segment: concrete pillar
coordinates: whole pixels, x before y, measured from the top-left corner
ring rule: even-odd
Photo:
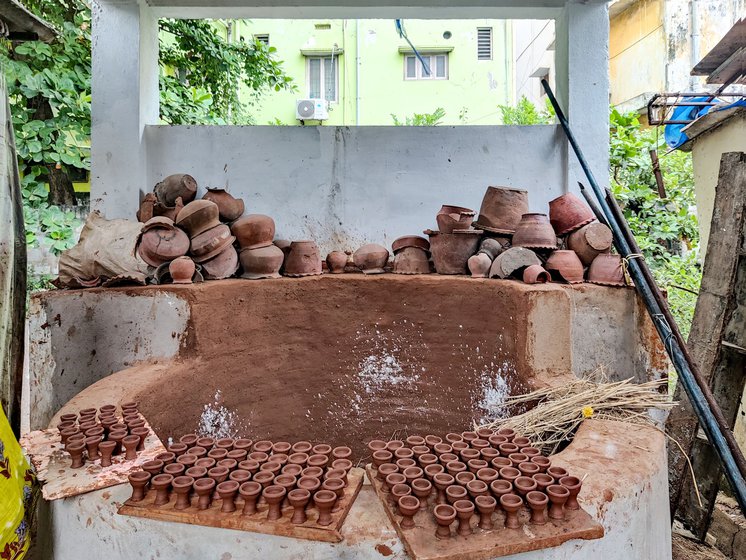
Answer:
[[[138,194],[140,190],[149,190],[153,187],[145,184],[146,153],[142,139],[145,125],[158,123],[158,21],[144,1],[140,5],[136,0],[99,0],[93,4],[92,100],[91,209],[100,211],[108,218],[133,218],[139,201]]]
[[[608,136],[609,124],[609,79],[608,66],[609,46],[608,42],[609,28],[608,9],[605,3],[587,3],[580,0],[569,0],[556,22],[556,94],[573,131],[597,181],[603,187],[608,186],[609,150]],[[576,157],[568,144],[565,189],[578,193],[577,181],[581,181],[588,187],[588,182]],[[561,135],[561,141],[565,143],[565,138]]]

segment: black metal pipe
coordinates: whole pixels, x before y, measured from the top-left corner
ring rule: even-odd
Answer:
[[[709,391],[709,387],[700,385],[694,375],[669,324],[657,303],[651,289],[641,271],[639,263],[634,258],[629,260],[628,268],[636,286],[648,310],[654,325],[679,376],[679,380],[687,393],[700,423],[716,452],[734,492],[742,512],[746,513],[746,476],[739,469],[732,452],[723,434],[725,430],[718,423],[703,393]],[[597,182],[570,128],[568,122],[547,81],[542,78],[541,83],[555,111],[557,117],[595,194],[599,207],[613,233],[615,245],[619,254],[626,258],[631,254],[630,248],[604,196],[603,191]]]
[[[592,196],[582,183],[578,181],[578,185],[584,198],[591,209],[596,216],[599,222],[609,227],[605,217],[598,206],[595,200],[593,200]]]

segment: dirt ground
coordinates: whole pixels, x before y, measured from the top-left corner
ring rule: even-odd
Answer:
[[[673,560],[729,560],[729,558],[721,553],[718,549],[691,540],[680,534],[674,533],[672,536],[672,548],[673,552],[672,556]]]

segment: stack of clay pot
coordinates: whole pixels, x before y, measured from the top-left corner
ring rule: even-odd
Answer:
[[[188,253],[190,246],[189,238],[183,230],[175,226],[173,220],[164,216],[159,216],[148,219],[141,228],[141,236],[137,248],[138,255],[149,265],[153,267],[158,267]]]
[[[221,223],[218,205],[209,200],[202,199],[190,202],[177,215],[176,224],[183,229],[190,236],[190,253],[194,261],[200,264],[204,275],[206,279],[220,279],[232,276],[238,268],[238,255],[233,246],[234,238],[229,227]]]
[[[340,519],[335,513],[348,509],[355,492],[346,492],[350,471],[353,465],[350,459],[352,451],[349,447],[335,447],[325,444],[314,445],[305,441],[290,443],[227,438],[217,439],[188,434],[168,447],[168,451],[143,464],[142,469],[128,476],[133,492],[127,503],[146,502],[158,508],[196,512],[207,510],[222,516],[243,517],[270,522],[289,520],[293,525],[327,526]]]
[[[191,175],[185,174],[174,174],[167,177],[155,185],[153,192],[146,195],[140,205],[137,215],[139,221],[148,222],[153,216],[163,216],[175,220],[177,215],[183,206],[194,200],[197,192],[197,183]]]
[[[430,241],[420,236],[410,235],[397,238],[392,244],[392,250],[394,254],[393,271],[396,274],[403,274],[407,275],[418,274],[427,274],[431,272],[430,265]]]
[[[242,270],[241,277],[250,279],[279,278],[285,256],[281,248],[273,244],[273,240],[275,233],[275,222],[270,216],[259,214],[251,214],[238,218],[231,226],[231,230],[235,237],[240,248],[240,258]]]
[[[436,216],[438,231],[428,230],[423,231],[429,236],[431,254],[435,269],[438,274],[452,275],[468,273],[467,263],[470,257],[476,253],[483,232],[473,228],[472,224],[475,214],[473,210],[459,206],[443,205]]]
[[[444,439],[434,435],[421,436],[411,435],[404,440],[373,440],[368,445],[372,456],[371,481],[387,508],[395,513],[401,529],[408,530],[434,524],[426,519],[431,516],[437,527],[433,535],[440,539],[461,538],[484,532],[522,529],[528,534],[531,529],[523,524],[540,526],[552,522],[560,532],[564,521],[571,522],[575,510],[581,509],[577,499],[583,482],[561,467],[556,466],[525,438],[508,429],[482,428],[475,432],[449,433]]]

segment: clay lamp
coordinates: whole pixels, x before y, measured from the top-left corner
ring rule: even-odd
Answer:
[[[403,496],[398,499],[398,507],[399,513],[402,517],[400,523],[400,527],[403,529],[415,528],[415,525],[413,517],[422,506],[420,500],[413,496]]]
[[[469,471],[473,473],[477,473],[480,469],[488,467],[487,461],[480,459],[470,459],[467,464]]]
[[[303,469],[300,465],[294,464],[287,464],[282,468],[281,473],[286,474],[293,476],[297,478],[300,477]]]
[[[271,485],[274,479],[274,475],[270,472],[266,471],[260,471],[253,476],[253,481],[257,482],[262,485],[262,490]],[[264,503],[264,496],[260,494],[259,503]]]
[[[79,424],[79,428],[81,432],[85,433],[87,431],[98,427],[98,424],[94,421],[87,421]]]
[[[547,495],[539,491],[531,491],[526,494],[526,500],[531,512],[530,523],[537,525],[543,525],[547,523],[546,514],[546,510],[548,502],[548,498]]]
[[[329,457],[325,455],[319,454],[314,454],[309,456],[307,463],[311,467],[315,466],[324,469],[328,465],[329,461]]]
[[[73,426],[74,427],[65,428],[60,431],[61,442],[64,446],[68,440],[69,437],[77,433],[80,433],[77,427]]]
[[[480,480],[471,480],[466,486],[468,492],[472,498],[488,495],[489,493],[488,485],[484,482]]]
[[[468,494],[466,488],[458,485],[452,485],[447,487],[445,491],[447,501],[451,504],[459,500],[463,500],[467,499]]]
[[[423,437],[415,435],[411,435],[406,438],[406,443],[411,447],[420,446],[425,445],[425,440]]]
[[[331,514],[331,512],[337,499],[337,495],[333,492],[328,490],[319,490],[313,494],[313,500],[319,514],[317,520],[317,524],[323,526],[330,525],[333,520]]]
[[[259,469],[260,464],[252,459],[247,459],[238,463],[238,468],[249,472],[253,476]]]
[[[492,447],[497,448],[500,444],[504,443],[508,443],[508,439],[506,436],[496,433],[488,438],[488,441]]]
[[[412,493],[419,499],[421,509],[426,509],[428,504],[428,499],[432,492],[433,488],[432,484],[429,480],[422,478],[418,478],[411,482]]]
[[[252,448],[254,452],[262,452],[266,454],[270,453],[272,449],[272,442],[268,440],[262,440],[254,443],[253,448]]]
[[[418,466],[415,460],[411,458],[402,458],[395,461],[400,470],[403,471],[407,468]]]
[[[339,478],[337,479],[343,480],[344,483],[347,484],[347,472],[343,470],[339,469],[328,469],[324,475],[324,479]]]
[[[233,448],[235,450],[247,450],[247,456],[253,446],[253,442],[251,439],[243,438],[239,438],[234,441]]]
[[[201,477],[196,479],[193,485],[193,489],[198,498],[197,503],[198,510],[205,510],[209,508],[211,503],[216,484],[214,479]]]
[[[476,449],[468,448],[460,451],[459,455],[460,455],[462,461],[466,463],[472,459],[478,459],[480,456],[480,452]]]
[[[114,416],[109,417],[105,417],[101,418],[101,424],[107,434],[111,432],[114,425],[118,423],[118,419]]]
[[[476,479],[476,475],[474,473],[467,471],[463,471],[465,472],[460,472],[455,475],[455,479],[458,484],[465,486],[470,482]]]
[[[78,415],[81,419],[82,420],[84,416],[85,417],[95,417],[97,413],[98,412],[96,408],[84,408],[86,409],[81,409],[78,414]]]
[[[580,506],[577,500],[577,496],[581,490],[582,482],[580,479],[574,476],[564,476],[559,481],[560,485],[568,489],[570,494],[565,506],[567,509],[574,510],[580,509]]]
[[[242,461],[247,458],[248,452],[244,449],[234,449],[228,452],[226,458],[235,460],[238,462]]]
[[[531,476],[537,484],[537,490],[542,492],[546,492],[546,488],[551,485],[555,483],[554,479],[546,473],[538,473]]]
[[[450,444],[440,442],[432,446],[433,452],[436,456],[440,456],[445,453],[452,453],[452,448]]]
[[[206,478],[208,469],[204,467],[198,466],[194,466],[185,470],[184,475],[192,478],[196,480],[202,478]]]
[[[190,507],[190,492],[194,483],[194,479],[189,476],[182,475],[174,478],[171,483],[173,492],[176,496],[176,501],[174,507],[175,510],[183,510]]]
[[[546,457],[540,455],[534,456],[530,458],[530,462],[538,465],[540,469],[540,472],[546,472],[549,467],[551,467],[551,460]]]
[[[446,469],[448,473],[454,476],[461,472],[465,472],[468,466],[459,461],[451,461],[446,464]]]
[[[492,517],[497,505],[495,498],[489,495],[482,495],[475,498],[474,502],[480,516],[478,525],[481,530],[492,530],[494,525],[493,522]]]
[[[518,512],[523,503],[522,498],[514,494],[505,494],[500,497],[500,502],[502,509],[506,512],[505,527],[509,529],[520,529],[520,524],[518,516]]]
[[[424,475],[423,470],[419,467],[415,466],[411,466],[404,469],[402,472],[406,478],[408,484],[411,484],[413,480],[420,478]]]
[[[511,454],[519,452],[519,447],[512,443],[503,443],[498,446],[498,448],[502,456],[508,457]]]
[[[174,453],[175,456],[178,457],[186,453],[189,447],[185,444],[180,442],[178,443],[174,443],[168,446],[168,451]]]
[[[406,484],[396,484],[391,486],[391,493],[394,503],[397,503],[400,497],[404,496],[411,495],[411,487]]]
[[[527,447],[531,445],[530,440],[527,438],[523,436],[515,436],[513,440],[512,439],[512,443],[519,446],[519,448],[523,447]]]
[[[516,431],[510,428],[501,428],[497,430],[496,435],[502,436],[506,438],[507,438],[508,442],[511,442],[516,435]]]
[[[513,467],[502,467],[499,471],[501,478],[510,482],[514,483],[515,479],[522,475],[517,468]]]
[[[248,455],[248,459],[253,460],[260,464],[265,463],[269,459],[269,455],[267,453],[258,451],[254,451]],[[227,457],[227,450],[226,455]]]
[[[440,463],[444,465],[452,461],[459,461],[459,457],[456,454],[452,453],[443,453],[439,458]]]
[[[394,455],[397,459],[402,458],[414,458],[414,451],[410,448],[402,447],[394,450]]]
[[[308,490],[313,495],[321,486],[321,481],[317,478],[304,476],[299,479],[297,483],[297,487],[303,489]]]
[[[287,454],[292,450],[292,446],[289,442],[285,442],[281,441],[282,442],[275,442],[272,447],[272,454]]]
[[[199,458],[189,453],[177,457],[177,463],[183,464],[187,468],[192,467],[190,466],[195,466],[196,462]]]
[[[464,450],[469,449],[470,447],[468,443],[464,441],[459,441],[461,442],[453,442],[451,445],[453,453],[459,453]]]
[[[517,467],[520,463],[529,461],[529,459],[527,456],[521,453],[511,453],[508,457],[513,465],[511,466]]]
[[[226,458],[228,454],[228,450],[221,448],[213,448],[208,451],[207,457],[212,458],[217,461]]]
[[[77,427],[77,425],[75,421],[61,421],[61,422],[57,424],[57,427],[58,431],[62,432],[64,430],[68,428]]]
[[[348,261],[348,253],[341,251],[332,251],[326,255],[326,262],[329,272],[333,274],[343,274]]]
[[[435,475],[446,472],[443,466],[439,464],[430,464],[426,466],[423,469],[426,476],[431,480],[433,480]]]
[[[311,499],[311,495],[309,491],[304,489],[297,488],[290,491],[287,496],[288,503],[294,508],[292,517],[291,518],[291,523],[296,525],[305,523],[307,520],[307,516],[305,511],[307,505]]]
[[[432,450],[433,449],[435,445],[442,443],[443,439],[438,436],[430,434],[425,436],[425,445],[429,446]]]
[[[356,266],[361,269],[364,274],[379,274],[385,272],[384,268],[389,260],[389,251],[384,246],[374,243],[370,243],[364,245],[355,251],[353,255],[353,261]]]
[[[218,449],[226,449],[226,451],[232,450],[235,442],[234,438],[222,438],[215,441],[214,447]],[[269,450],[265,451],[265,452],[269,453]]]
[[[122,422],[118,422],[110,427],[109,430],[111,432],[120,431],[124,431],[128,433],[129,433],[129,429],[127,425],[126,424]]]
[[[129,410],[132,411],[137,412],[139,408],[140,403],[137,401],[127,401],[129,402],[122,403],[120,406],[123,412],[125,412]]]
[[[292,453],[288,458],[288,464],[295,464],[304,467],[307,463],[309,456],[305,453]]]
[[[307,441],[300,441],[293,444],[292,449],[293,453],[304,453],[308,454],[312,449],[312,444]],[[382,446],[377,449],[381,449],[385,448],[385,442],[384,441]],[[369,446],[370,449],[370,443]]]
[[[526,455],[530,458],[532,457],[541,455],[541,451],[537,448],[531,446],[527,446],[520,449],[520,453]]]
[[[321,488],[323,490],[328,490],[332,491],[336,494],[338,499],[332,511],[338,511],[341,507],[341,499],[344,494],[345,483],[343,480],[335,478],[331,478],[323,481]]]
[[[386,475],[386,476],[382,484],[382,490],[387,493],[390,492],[392,487],[396,485],[403,484],[406,482],[406,477],[401,473],[395,471]]]
[[[335,459],[331,464],[332,469],[336,469],[345,471],[345,473],[349,472],[353,465],[351,461],[347,458],[342,458],[340,459]]]
[[[392,452],[392,453],[397,449],[404,447],[404,442],[400,440],[391,440],[387,442],[386,449]]]
[[[65,449],[67,449],[67,446],[71,444],[71,443],[78,442],[85,444],[85,442],[86,436],[81,432],[77,432],[69,436],[65,444]]]
[[[239,482],[232,480],[228,480],[217,484],[216,491],[221,500],[221,513],[231,513],[236,511],[235,500],[239,487]],[[270,503],[270,508],[273,506]]]
[[[418,457],[418,462],[423,468],[427,468],[428,466],[438,464],[438,459],[436,455],[429,453],[424,453]]]
[[[539,465],[529,462],[523,462],[519,463],[517,467],[523,476],[531,477],[535,474],[539,473],[540,469]]]
[[[138,444],[136,448],[137,451],[143,451],[145,448],[145,442],[147,437],[149,436],[150,432],[149,428],[142,426],[144,427],[139,427],[132,430],[131,434],[138,436],[139,440]]]
[[[430,448],[425,445],[418,445],[411,448],[411,449],[415,458],[419,461],[421,456],[426,454],[430,454]]]
[[[136,435],[129,435],[122,438],[122,444],[125,449],[125,460],[135,460],[137,457],[137,447],[140,441],[140,437]]]
[[[163,473],[155,476],[150,479],[150,487],[156,491],[154,505],[158,506],[167,504],[169,501],[169,491],[174,477],[169,474]]]
[[[77,414],[73,413],[65,413],[67,414],[62,414],[60,417],[60,421],[63,422],[73,422],[73,423],[77,422],[78,416]]]
[[[147,472],[154,476],[162,472],[164,465],[162,461],[153,459],[142,464],[142,469]]]
[[[378,451],[386,449],[387,442],[380,440],[372,440],[366,445],[371,453],[372,454]]]
[[[570,492],[565,486],[554,484],[547,487],[546,492],[551,503],[549,510],[549,519],[563,520],[565,516],[564,505],[569,500]]]
[[[220,465],[208,470],[207,475],[211,478],[215,480],[218,485],[228,479],[229,469]],[[273,480],[274,475],[269,474],[271,475]]]
[[[236,468],[238,463],[235,459],[228,458],[220,460],[216,464],[216,466],[225,467],[230,471]],[[268,464],[272,464],[274,469],[274,465],[279,465],[279,463],[266,463]],[[272,473],[276,475],[278,473]]]
[[[214,438],[208,437],[202,437],[196,440],[196,445],[205,449],[209,451],[214,447],[215,443]]]
[[[457,534],[461,536],[468,536],[472,534],[470,522],[475,510],[475,506],[470,500],[462,499],[454,502],[453,506],[456,511],[458,522]]]
[[[437,538],[441,539],[450,538],[451,536],[450,526],[456,518],[456,511],[451,505],[445,504],[437,504],[433,510],[434,517],[438,526],[435,534]]]
[[[547,474],[553,477],[557,481],[566,476],[570,476],[566,469],[558,466],[552,466],[547,469]]]
[[[518,494],[523,498],[529,492],[537,490],[538,485],[534,479],[530,477],[526,476],[518,476],[514,482],[514,486]]]
[[[96,436],[103,438],[104,434],[104,428],[100,426],[94,426],[96,427],[89,428],[84,432],[87,437],[91,437]]]
[[[128,479],[132,489],[132,494],[128,501],[139,502],[143,500],[145,496],[145,487],[151,478],[151,474],[145,471],[136,471],[128,475]]]
[[[483,427],[478,429],[477,428],[476,432],[479,438],[486,440],[488,440],[490,436],[494,434],[494,430],[490,429],[492,428]]]
[[[107,467],[112,465],[112,454],[116,446],[116,443],[112,441],[106,441],[99,443],[98,448],[101,458],[101,467]]]
[[[262,485],[255,481],[248,481],[239,486],[239,492],[244,502],[242,513],[242,515],[252,515],[256,513],[256,504],[262,490]]]
[[[495,458],[499,456],[499,451],[491,447],[488,447],[480,450],[480,455],[482,459],[489,463]]]
[[[473,448],[481,451],[483,449],[490,447],[489,441],[485,439],[478,438],[473,440],[470,443]]]
[[[297,480],[295,476],[290,475],[286,474],[281,474],[275,477],[273,484],[285,488],[286,492],[286,497],[283,502],[282,507],[289,505],[287,501],[287,495],[296,485]],[[340,480],[342,484],[342,488],[344,488],[344,482]]]
[[[489,486],[493,481],[499,479],[499,473],[495,468],[484,467],[479,469],[476,473],[477,479],[482,481]]]
[[[145,426],[145,424],[144,420],[140,419],[136,420],[134,420],[127,423],[127,426],[131,434],[134,429],[140,428]]]
[[[75,469],[83,467],[85,463],[85,459],[83,454],[87,445],[83,442],[76,441],[70,442],[68,439],[68,443],[66,447],[66,451],[70,454],[72,460],[71,464],[71,468]]]
[[[316,467],[306,467],[302,472],[302,476],[305,477],[317,478],[320,479],[323,474],[323,469]]]
[[[217,462],[214,458],[210,457],[203,457],[195,460],[194,466],[203,467],[209,470],[215,466],[216,466]]]
[[[390,463],[393,458],[393,454],[391,451],[383,449],[384,450],[376,450],[372,455],[372,463],[376,469],[381,465],[385,463]]]
[[[187,468],[184,464],[178,463],[171,463],[171,464],[164,466],[163,473],[171,475],[174,477],[184,475]]]
[[[447,504],[446,493],[446,489],[454,484],[454,478],[452,475],[445,473],[438,473],[433,476],[433,484],[437,491],[436,504]]]
[[[284,453],[274,453],[270,455],[269,462],[278,463],[283,466],[288,463],[288,455]],[[230,457],[230,452],[229,453],[229,459]]]
[[[554,199],[549,202],[549,214],[551,223],[557,235],[565,235],[595,220],[595,215],[591,210],[579,197],[572,193],[566,193]]]
[[[513,489],[513,486],[511,482],[504,480],[499,479],[494,481],[490,484],[490,489],[492,493],[499,502],[501,497],[504,495],[512,493]]]

